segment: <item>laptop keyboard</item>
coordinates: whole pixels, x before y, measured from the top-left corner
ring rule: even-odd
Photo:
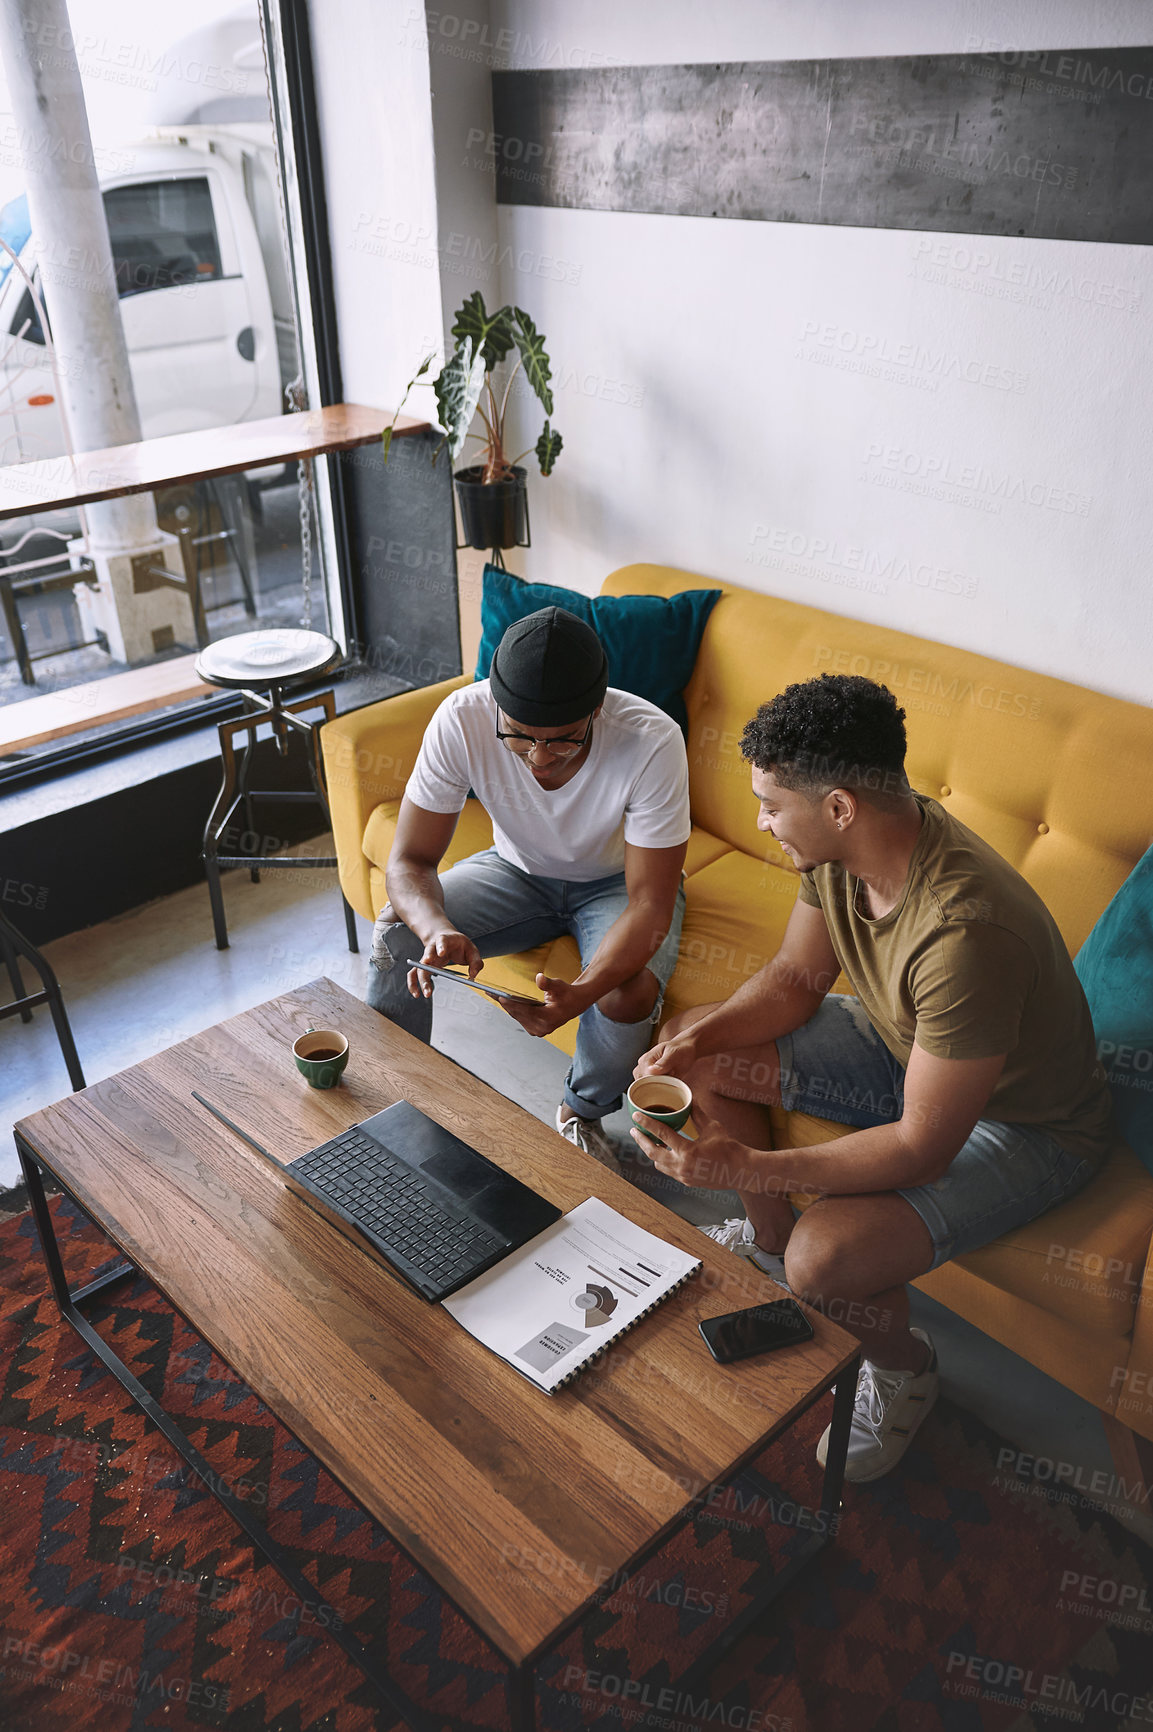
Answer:
[[[395,1260],[418,1271],[438,1286],[449,1284],[469,1274],[505,1241],[466,1214],[454,1214],[442,1206],[429,1183],[381,1144],[355,1127],[292,1163],[292,1169],[330,1197],[350,1219],[373,1236]]]

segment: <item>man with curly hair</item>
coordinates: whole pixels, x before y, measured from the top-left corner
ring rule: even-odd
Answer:
[[[698,1007],[671,1020],[636,1072],[682,1076],[693,1088],[697,1141],[660,1128],[664,1149],[639,1130],[633,1135],[662,1171],[686,1184],[724,1186],[735,1172],[746,1215],[712,1230],[720,1242],[757,1262],[859,1337],[864,1349],[845,1473],[854,1481],[874,1480],[894,1467],[937,1396],[937,1357],[927,1333],[910,1326],[906,1283],[948,1259],[985,1244],[1070,1196],[1100,1168],[1111,1136],[1110,1103],[1085,997],[1056,923],[1037,894],[996,851],[932,799],[913,792],[906,777],[904,713],[888,689],[860,676],[826,675],[788,688],[760,709],[741,737],[763,830],[773,835],[801,874],[799,894],[777,956],[725,1002]],[[836,1139],[797,1149],[772,1148],[771,1106],[810,1112],[853,1128]],[[816,1197],[796,1220],[789,1195]],[[829,991],[842,969],[856,996]]]

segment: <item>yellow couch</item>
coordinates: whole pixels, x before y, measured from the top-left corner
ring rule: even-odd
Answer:
[[[1040,892],[1074,954],[1106,904],[1153,839],[1153,714],[1144,708],[964,651],[668,568],[633,564],[609,576],[602,592],[668,595],[685,588],[721,587],[687,692],[693,833],[686,866],[687,913],[677,967],[666,999],[670,1011],[724,997],[775,952],[795,896],[797,876],[772,839],[757,833],[748,770],[736,742],[757,706],[788,684],[828,671],[865,674],[890,686],[907,711],[909,778],[995,846]],[[1153,1225],[1153,1180],[1129,1149],[1119,1143],[1101,1174],[1075,1199],[994,1244],[947,1264],[919,1282],[928,1293],[1101,1409],[1123,1474],[1153,1466],[1145,1439],[1153,1439],[1153,1273],[1146,1284]],[[384,872],[401,795],[429,715],[456,680],[369,705],[324,726],[322,741],[343,890],[358,912],[372,920],[385,901]],[[526,983],[538,969],[572,978],[579,968],[574,944],[566,939],[489,966],[509,984]],[[491,844],[491,829],[475,801],[468,801],[446,864]],[[801,1114],[780,1115],[779,1141],[798,1145],[843,1133],[843,1127]],[[574,1025],[552,1038],[571,1053]]]

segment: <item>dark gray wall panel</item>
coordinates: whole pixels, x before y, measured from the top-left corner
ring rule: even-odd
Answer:
[[[1153,238],[1153,47],[1022,53],[493,73],[494,133],[489,143],[501,203],[682,215],[1148,244]]]
[[[349,518],[354,596],[361,637],[348,651],[370,668],[412,687],[431,684],[461,672],[461,660],[451,465],[445,450],[433,466],[431,456],[442,435],[430,433],[393,440],[387,468],[382,463],[379,443],[342,455],[337,459],[348,476]]]

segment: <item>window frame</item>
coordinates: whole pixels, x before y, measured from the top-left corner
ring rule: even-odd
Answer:
[[[344,402],[344,394],[328,214],[318,116],[318,103],[310,37],[308,0],[259,0],[270,93],[273,126],[288,233],[288,260],[300,341],[301,365],[310,406],[323,407]],[[350,530],[351,507],[348,475],[336,456],[314,461],[316,511],[328,580],[330,631],[345,650],[361,637],[354,585]]]

